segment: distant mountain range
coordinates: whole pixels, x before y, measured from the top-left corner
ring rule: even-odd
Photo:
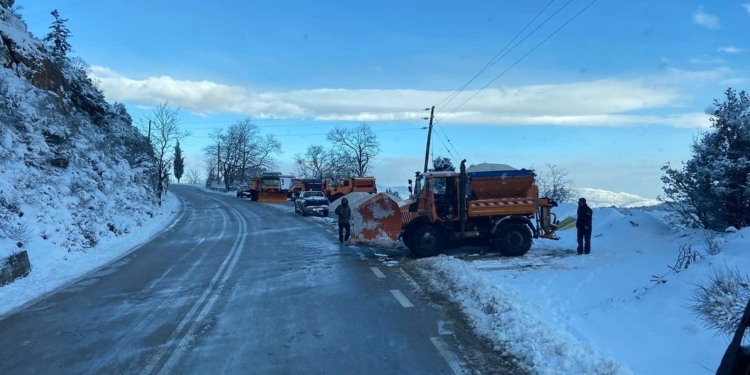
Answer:
[[[589,206],[594,207],[614,207],[628,208],[659,205],[661,202],[655,199],[651,199],[628,193],[622,192],[615,192],[606,190],[589,188],[577,188],[578,196],[585,197]]]
[[[628,208],[659,205],[661,202],[655,199],[651,199],[628,193],[622,192],[615,192],[606,190],[590,188],[578,188],[576,196],[585,197],[590,207],[615,207]],[[408,198],[409,194],[407,186],[388,186],[377,184],[378,192],[385,192],[388,188],[397,192],[402,199]]]

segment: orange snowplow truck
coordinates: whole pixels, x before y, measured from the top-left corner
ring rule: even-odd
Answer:
[[[401,232],[398,236],[417,257],[426,257],[438,255],[449,245],[483,244],[489,242],[495,250],[506,256],[520,256],[528,253],[534,238],[559,239],[555,234],[558,222],[551,210],[558,205],[552,199],[538,197],[538,187],[534,185],[535,174],[531,171],[513,169],[466,172],[465,160],[462,160],[459,171],[417,173],[413,190],[409,179],[409,189],[413,196],[400,205]],[[378,218],[380,228],[393,228],[393,218]]]
[[[251,192],[251,200],[261,203],[278,203],[285,204],[287,201],[287,192],[281,191],[280,172],[263,172],[260,177],[257,177],[250,180],[249,185],[249,189]]]
[[[325,180],[322,190],[331,203],[347,194],[355,192],[377,193],[376,182],[375,177],[354,177],[331,181],[332,180]]]

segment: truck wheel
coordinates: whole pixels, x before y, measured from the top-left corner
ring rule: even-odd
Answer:
[[[323,217],[327,217],[329,216],[329,212],[330,211],[326,210],[324,211],[323,212]]]
[[[418,258],[435,256],[442,253],[443,243],[443,239],[439,230],[435,227],[431,225],[424,225],[416,230],[412,233],[408,242],[411,246],[410,249]]]
[[[332,203],[337,200],[344,196],[343,194],[337,194],[333,196],[332,197],[330,201]]]
[[[530,230],[525,224],[517,223],[511,223],[503,226],[497,230],[493,238],[493,247],[505,256],[521,256],[525,254],[530,250],[532,242],[532,236]]]
[[[301,210],[302,216],[307,216],[307,212],[304,208]]]

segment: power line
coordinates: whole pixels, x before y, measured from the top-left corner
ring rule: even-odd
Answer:
[[[282,125],[285,126],[320,126],[327,125],[346,124],[356,122],[378,123],[393,122],[406,122],[419,120],[422,118],[394,119],[370,120],[318,120],[307,118],[276,118],[270,119],[251,119],[251,123],[260,122],[283,121],[308,121],[313,122],[308,124],[298,124]],[[198,121],[180,122],[181,125],[192,124],[209,124],[232,123],[236,123],[243,120],[210,120],[208,121]],[[278,125],[255,125],[259,127],[274,127]]]
[[[413,128],[391,129],[372,131],[374,133],[397,132],[417,130],[423,130],[428,129],[425,127],[418,127]],[[310,133],[306,134],[274,134],[275,137],[285,137],[300,136],[298,137],[307,136],[317,136],[326,135],[329,133],[317,133],[315,134]],[[192,140],[187,138],[180,143],[188,145],[192,143],[197,140]],[[214,142],[213,140],[209,139],[205,139],[205,142]]]
[[[439,105],[447,99],[450,98],[441,109],[441,110],[446,107],[470,84],[487,70],[494,65],[534,33],[573,1],[570,0],[554,13],[533,30],[520,41],[504,54],[503,53],[526,29],[550,7],[555,0],[552,0],[546,5],[503,47],[476,75],[475,75],[466,83],[453,93],[437,104]],[[441,121],[437,121],[436,123],[448,142],[456,153],[460,158],[460,154],[450,139],[442,126],[437,124]]]
[[[591,2],[562,25],[520,58],[510,66],[493,79],[479,90],[472,95],[462,103],[447,114],[439,119],[436,123],[438,123],[457,110],[502,76],[519,63],[529,55],[566,26],[575,19],[586,10],[594,4],[597,0],[590,1]]]
[[[445,107],[454,99],[470,84],[477,78],[493,65],[495,61],[502,58],[501,54],[538,18],[555,0],[551,0],[548,4],[533,17],[506,45],[475,75],[472,78],[453,93],[436,104],[436,106],[440,106],[444,101],[450,98],[444,106]]]

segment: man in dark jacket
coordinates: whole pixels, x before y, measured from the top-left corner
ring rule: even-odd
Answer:
[[[578,244],[577,251],[579,255],[584,254],[590,254],[591,249],[590,246],[590,241],[592,233],[592,221],[593,211],[587,204],[585,198],[580,198],[578,202],[577,218],[576,222],[577,234],[577,240]]]
[[[341,202],[339,206],[334,211],[338,218],[338,227],[339,239],[340,243],[343,243],[349,239],[351,227],[350,228],[351,210],[348,204],[348,198],[341,198]],[[345,237],[344,234],[344,229],[345,231]]]

